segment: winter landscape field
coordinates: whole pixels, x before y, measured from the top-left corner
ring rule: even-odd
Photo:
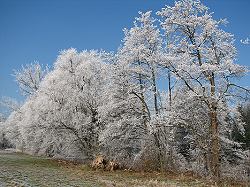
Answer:
[[[125,187],[129,186],[134,187],[138,186],[151,187],[163,187],[192,186],[196,187],[203,186],[213,186],[213,182],[205,181],[197,177],[189,176],[180,176],[172,174],[162,174],[158,172],[150,172],[117,171],[113,172],[91,169],[88,165],[77,164],[70,162],[66,162],[62,160],[55,160],[44,157],[38,157],[6,151],[0,151],[0,158],[1,163],[0,168],[0,186],[17,187],[38,187],[42,186],[47,187],[54,186],[77,187]],[[224,186],[246,186],[246,183],[237,184],[223,181],[221,185]]]
[[[0,46],[0,187],[15,186],[63,187],[68,186],[150,187],[185,186],[250,186],[250,77],[249,73],[250,45],[250,25],[243,20],[250,17],[249,11],[250,1],[218,0],[147,0],[106,1],[64,0],[45,1],[22,0],[0,0]]]

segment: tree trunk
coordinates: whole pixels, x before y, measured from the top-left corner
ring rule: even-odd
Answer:
[[[212,100],[210,106],[210,118],[211,122],[210,126],[211,130],[211,159],[210,163],[211,167],[212,175],[215,180],[218,180],[220,176],[219,167],[219,156],[220,152],[219,137],[218,125],[217,110],[217,105],[215,102],[213,97],[215,96],[215,80],[214,75],[213,73],[210,79],[209,78],[211,89],[211,94]]]
[[[213,177],[217,180],[219,177],[219,151],[220,153],[219,138],[218,125],[217,114],[215,110],[213,108],[210,114],[211,116],[211,169]]]
[[[172,95],[171,80],[171,74],[169,70],[168,72],[168,89],[169,103],[169,110],[171,110],[172,102]]]
[[[157,128],[157,130],[154,135],[156,145],[158,150],[158,154],[157,155],[160,168],[160,171],[163,172],[165,168],[164,151],[162,148],[161,144],[160,135],[159,127],[155,127]],[[153,94],[154,98],[154,104],[155,114],[158,115],[159,113],[158,103],[157,92],[156,77],[155,72],[153,67],[151,67],[152,77]]]
[[[163,151],[161,147],[159,134],[159,130],[157,128],[157,130],[154,134],[155,143],[158,150],[156,151],[158,151],[157,154],[157,159],[159,163],[160,171],[163,172],[165,167],[164,156]]]
[[[155,73],[153,67],[151,67],[152,75],[152,80],[153,88],[154,102],[154,106],[156,115],[158,115],[158,106],[157,95],[157,91],[156,80]]]

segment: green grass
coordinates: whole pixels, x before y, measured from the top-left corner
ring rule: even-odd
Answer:
[[[68,162],[55,160],[44,157],[38,157],[17,153],[6,153],[0,152],[0,187],[28,187],[32,186],[37,187],[87,187],[89,186],[93,187],[104,186],[115,187],[138,187],[142,186],[149,187],[158,187],[195,186],[211,186],[210,184],[192,177],[165,174],[124,171],[119,171],[111,172],[99,170],[94,170],[85,165],[78,164],[78,165]],[[225,184],[222,186],[230,186]]]

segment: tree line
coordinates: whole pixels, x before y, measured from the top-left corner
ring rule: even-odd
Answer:
[[[223,30],[223,25],[227,23],[226,19],[215,20],[207,7],[198,0],[181,0],[170,6],[166,6],[156,13],[157,19],[152,16],[152,10],[144,13],[139,12],[139,17],[135,19],[133,28],[124,29],[123,43],[116,53],[92,50],[78,52],[73,48],[61,51],[52,68],[45,67],[37,63],[25,66],[20,70],[15,72],[15,76],[22,92],[27,98],[23,105],[13,111],[3,124],[3,131],[8,140],[18,149],[27,153],[85,161],[92,160],[99,155],[115,160],[127,168],[182,172],[190,171],[197,174],[215,179],[226,177],[242,180],[247,180],[250,174],[249,169],[249,105],[239,106],[242,102],[249,99],[249,90],[234,83],[237,78],[244,76],[248,72],[247,68],[235,63],[237,50],[234,44],[233,35]]]

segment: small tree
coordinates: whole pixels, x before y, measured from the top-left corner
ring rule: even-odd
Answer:
[[[35,64],[28,64],[24,66],[23,65],[21,70],[14,70],[14,75],[17,82],[19,86],[20,90],[23,95],[30,95],[37,91],[39,87],[40,83],[45,76],[48,72],[49,71],[48,66],[46,66],[44,67],[37,62],[33,63]]]
[[[239,106],[238,107],[237,109],[241,115],[241,118],[244,123],[244,135],[235,125],[235,127],[232,133],[232,136],[234,140],[240,143],[242,143],[242,147],[246,150],[250,150],[250,105],[248,102],[247,104]]]

